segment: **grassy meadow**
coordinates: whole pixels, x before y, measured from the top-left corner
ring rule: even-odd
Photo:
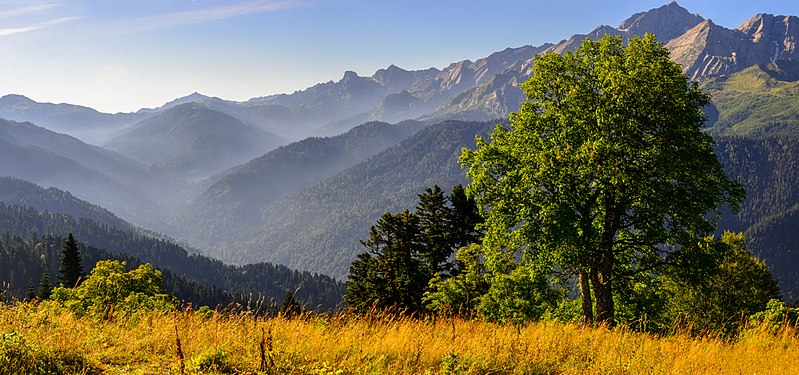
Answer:
[[[751,328],[735,339],[722,339],[710,336],[694,337],[678,333],[664,337],[634,332],[624,328],[583,328],[578,325],[549,322],[532,323],[524,326],[504,325],[454,318],[423,321],[404,318],[362,317],[351,315],[255,318],[245,314],[222,314],[184,310],[170,313],[145,313],[135,316],[104,321],[93,318],[78,318],[53,303],[21,303],[0,306],[0,374],[71,373],[96,374],[205,374],[217,373],[266,374],[645,374],[799,374],[799,336],[794,328],[784,328],[775,334],[763,329]]]

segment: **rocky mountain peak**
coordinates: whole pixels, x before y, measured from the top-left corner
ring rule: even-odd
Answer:
[[[641,35],[645,33],[652,33],[656,35],[659,40],[665,42],[677,37],[694,27],[705,19],[697,14],[693,14],[675,2],[671,3],[645,12],[637,13],[621,23],[618,28],[621,31],[625,32],[629,35]]]
[[[0,97],[0,103],[35,103],[34,101],[30,99],[25,96],[17,94],[10,94]]]
[[[759,14],[739,25],[738,30],[750,36],[754,42],[772,44],[775,52],[772,61],[782,58],[794,58],[799,57],[799,52],[796,45],[799,41],[799,17],[795,16],[777,16],[769,14]]]
[[[355,71],[346,71],[341,81],[344,82],[348,82],[348,81],[360,78]]]

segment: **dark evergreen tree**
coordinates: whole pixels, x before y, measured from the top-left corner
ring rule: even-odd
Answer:
[[[30,301],[36,298],[36,292],[34,288],[33,283],[32,281],[29,281],[27,287],[26,294],[26,298],[24,298],[28,301]]]
[[[367,248],[367,253],[359,257],[351,267],[350,279],[347,283],[348,293],[344,300],[357,311],[365,312],[374,307],[381,310],[389,309],[410,315],[422,311],[421,299],[430,276],[425,272],[419,252],[419,244],[420,233],[417,216],[407,211],[397,214],[385,213],[371,229],[369,240],[360,242]]]
[[[453,187],[449,197],[449,201],[451,206],[449,222],[451,235],[451,245],[455,250],[473,243],[478,243],[483,234],[477,227],[483,220],[475,200],[467,197],[465,190],[459,183]]]
[[[447,198],[438,186],[426,189],[424,193],[420,194],[416,212],[405,211],[399,214],[385,213],[371,229],[369,240],[360,242],[368,249],[352,263],[348,277],[346,301],[355,311],[366,312],[373,308],[381,310],[392,309],[410,314],[424,311],[422,298],[433,278],[451,277],[459,271],[459,267],[450,261],[455,250],[478,240],[481,234],[474,228],[481,220],[474,201],[467,198],[459,184],[453,190],[453,196]]]
[[[295,293],[289,290],[287,290],[284,298],[281,304],[279,309],[280,313],[288,317],[292,317],[294,316],[301,315],[305,310],[301,304],[295,297]]]
[[[84,274],[81,262],[81,256],[76,242],[73,237],[72,233],[69,233],[67,239],[64,240],[61,250],[61,260],[59,270],[59,282],[62,286],[69,287],[76,287]]]
[[[415,214],[418,218],[420,234],[423,245],[419,250],[421,256],[425,262],[425,265],[430,276],[440,272],[447,272],[451,270],[452,265],[448,260],[452,254],[451,243],[452,233],[450,229],[451,210],[447,205],[447,199],[443,192],[437,184],[432,188],[426,188],[424,193],[418,195],[419,199]]]
[[[40,299],[44,300],[49,299],[52,291],[52,286],[49,279],[49,272],[45,269],[40,280],[38,294]]]

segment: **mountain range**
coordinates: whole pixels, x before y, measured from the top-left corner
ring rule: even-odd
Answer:
[[[487,133],[526,99],[519,85],[530,77],[536,54],[572,51],[584,40],[611,34],[627,39],[648,32],[655,34],[686,74],[714,97],[707,109],[707,130],[718,142],[717,152],[730,174],[746,185],[748,195],[740,213],[723,217],[724,227],[745,232],[752,250],[771,265],[789,295],[799,295],[798,246],[787,228],[799,226],[799,177],[796,172],[799,157],[799,56],[795,45],[799,39],[799,17],[759,14],[730,30],[672,3],[631,16],[616,27],[604,25],[555,43],[503,49],[484,58],[454,62],[442,69],[408,70],[392,65],[366,78],[347,71],[340,80],[321,83],[293,93],[266,96],[238,102],[193,93],[159,107],[126,114],[104,114],[88,108],[66,104],[37,103],[18,94],[0,97],[0,128],[0,173],[45,186],[55,186],[105,208],[128,221],[178,238],[203,253],[236,265],[268,261],[343,279],[372,222],[383,212],[412,209],[417,194],[436,183],[445,190],[467,181],[457,161],[461,147],[474,147],[474,135]]]

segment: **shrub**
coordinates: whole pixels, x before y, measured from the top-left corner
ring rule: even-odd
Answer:
[[[125,273],[125,263],[118,261],[99,261],[87,279],[76,288],[69,288],[59,287],[54,289],[51,298],[57,301],[79,316],[88,315],[104,319],[110,319],[115,311],[127,314],[132,314],[142,311],[169,311],[174,310],[175,306],[174,298],[166,293],[161,285],[161,271],[155,270],[151,264],[144,264],[133,270]]]

